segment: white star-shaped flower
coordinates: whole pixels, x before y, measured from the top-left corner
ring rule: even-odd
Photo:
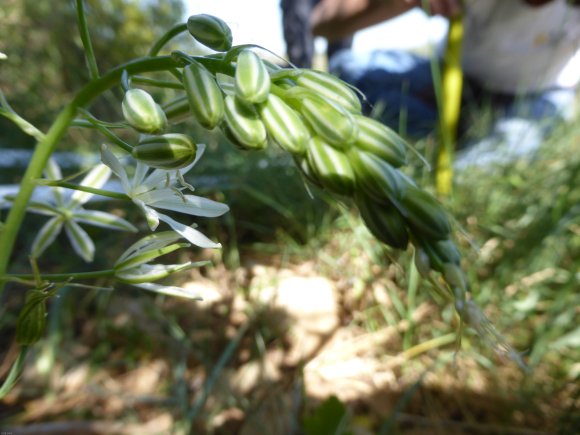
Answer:
[[[46,215],[51,217],[40,230],[33,242],[32,249],[32,256],[38,258],[47,247],[53,243],[63,227],[74,250],[83,260],[90,262],[94,259],[95,245],[87,233],[78,223],[85,224],[116,230],[137,232],[137,228],[127,221],[113,214],[96,210],[87,210],[82,207],[94,194],[78,190],[66,198],[62,187],[51,187],[52,198],[46,200],[29,202],[28,211],[39,214]],[[99,164],[89,172],[79,185],[97,189],[103,186],[110,177],[111,171],[106,165]],[[61,180],[62,176],[59,166],[54,159],[49,159],[45,173],[47,178],[51,180]]]
[[[185,189],[192,190],[192,187],[186,184],[183,177],[197,162],[205,149],[204,144],[199,144],[195,160],[189,165],[179,170],[173,170],[153,169],[138,161],[131,179],[120,160],[104,144],[101,149],[101,159],[120,179],[125,192],[143,212],[152,231],[156,230],[160,221],[167,223],[173,230],[194,245],[205,248],[220,248],[221,244],[212,241],[200,232],[191,226],[187,226],[156,210],[161,209],[173,211],[195,216],[208,217],[218,217],[229,211],[229,207],[222,203],[198,196],[181,193]]]

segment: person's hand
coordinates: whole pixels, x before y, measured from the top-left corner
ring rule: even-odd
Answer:
[[[441,15],[447,17],[453,17],[458,15],[461,13],[462,9],[460,0],[427,0],[428,6],[429,6],[428,10],[431,14],[436,15]],[[404,0],[407,4],[414,6],[422,7],[425,1],[421,0]]]

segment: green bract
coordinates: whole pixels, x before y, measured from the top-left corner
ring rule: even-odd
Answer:
[[[191,110],[199,123],[204,127],[208,129],[213,129],[219,124],[223,117],[224,113],[224,104],[222,92],[213,76],[204,66],[194,60],[191,64],[186,66],[183,71],[183,83],[189,102]]]
[[[395,167],[399,167],[407,163],[405,150],[406,146],[404,140],[395,132],[385,125],[373,119],[360,115],[353,115],[358,127],[358,134],[354,146],[362,150],[372,153],[391,164]]]
[[[195,160],[197,150],[197,146],[193,139],[183,134],[172,133],[159,136],[151,136],[143,138],[138,145],[133,148],[132,154],[135,159],[151,167],[168,170],[173,169],[179,169],[187,166]]]
[[[167,125],[167,119],[165,113],[161,108],[154,100],[149,93],[140,89],[130,89],[125,94],[122,104],[122,110],[125,120],[137,131],[150,134],[163,132]]]
[[[231,137],[236,140],[235,144],[245,149],[262,149],[266,147],[267,143],[267,134],[265,126],[256,112],[253,108],[240,103],[235,96],[228,95],[225,100],[225,112],[226,128]]]
[[[276,143],[277,143],[285,150],[293,154],[304,154],[306,148],[306,144],[310,136],[309,131],[297,112],[295,111],[280,98],[274,94],[270,94],[266,102],[260,106],[260,114],[268,133]]]
[[[307,155],[308,163],[316,177],[321,182],[324,187],[337,194],[342,195],[350,195],[354,192],[355,180],[355,176],[347,157],[343,152],[325,143],[323,139],[319,137],[313,137],[309,142],[307,149]]]
[[[217,17],[207,14],[199,14],[188,17],[187,27],[189,32],[197,41],[210,48],[217,51],[226,51],[230,49],[232,45],[232,33],[230,28],[224,21]]]
[[[268,71],[260,58],[255,53],[247,49],[238,54],[235,76],[235,92],[237,97],[243,101],[251,104],[264,102],[268,97],[271,85]]]
[[[337,103],[342,106],[347,110],[353,113],[361,113],[361,104],[359,99],[355,92],[342,80],[328,73],[304,69],[295,80],[298,85],[305,88],[313,90],[318,94]]]

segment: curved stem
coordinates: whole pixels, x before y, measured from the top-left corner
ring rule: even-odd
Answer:
[[[119,66],[111,70],[106,74],[97,79],[90,82],[78,92],[74,99],[62,110],[49,130],[43,140],[39,141],[26,171],[22,179],[19,192],[8,215],[1,233],[0,254],[0,278],[6,273],[17,235],[20,229],[28,202],[36,185],[36,180],[41,177],[44,168],[49,158],[52,154],[57,144],[64,135],[77,115],[78,108],[86,106],[100,94],[119,83],[122,71],[126,70],[130,73],[134,74],[171,69],[177,66],[174,60],[168,56],[139,58]],[[4,287],[0,282],[0,295]]]
[[[187,31],[187,24],[183,23],[175,26],[164,34],[153,46],[149,51],[148,55],[152,57],[157,56],[159,52],[165,45],[169,41],[181,33]]]

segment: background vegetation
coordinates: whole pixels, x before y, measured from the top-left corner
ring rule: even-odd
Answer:
[[[204,302],[191,302],[149,294],[121,287],[112,292],[66,288],[51,302],[47,335],[31,354],[20,384],[0,405],[0,428],[20,433],[89,433],[336,434],[404,433],[409,434],[574,434],[580,426],[579,402],[580,342],[578,282],[580,278],[580,125],[578,121],[558,128],[533,159],[457,173],[455,194],[446,204],[455,217],[457,234],[475,298],[500,332],[524,354],[531,371],[526,374],[508,360],[499,359],[485,342],[467,330],[459,353],[455,348],[455,314],[412,269],[412,252],[397,253],[375,243],[349,204],[335,204],[320,191],[307,188],[286,157],[273,148],[261,153],[244,153],[215,138],[189,181],[203,194],[230,204],[231,212],[222,219],[198,223],[225,246],[221,252],[190,251],[178,255],[212,259],[213,266],[192,272],[178,284],[201,291]],[[87,78],[71,2],[7,1],[0,12],[0,50],[10,56],[1,63],[0,86],[15,110],[44,129],[58,109]],[[145,51],[151,41],[170,25],[181,20],[181,2],[88,1],[91,26],[101,70]],[[16,348],[12,341],[22,291],[13,287],[5,296],[0,309],[0,377],[5,377]],[[83,267],[62,240],[47,251],[42,265],[45,270]],[[0,119],[0,147],[27,148],[33,144]],[[132,241],[95,230],[91,234],[105,253],[127,246]],[[119,97],[113,93],[101,105],[101,117],[114,119]],[[428,187],[433,176],[417,158],[411,174]],[[35,234],[32,230],[19,241],[20,264],[26,268],[26,250]],[[430,158],[435,147],[432,137],[416,144],[418,151]],[[1,182],[18,182],[19,172],[3,172]],[[94,150],[94,137],[85,136],[82,151]],[[39,221],[29,217],[26,228],[38,228]],[[196,127],[185,122],[180,128],[192,134]],[[113,201],[102,205],[124,214]]]

